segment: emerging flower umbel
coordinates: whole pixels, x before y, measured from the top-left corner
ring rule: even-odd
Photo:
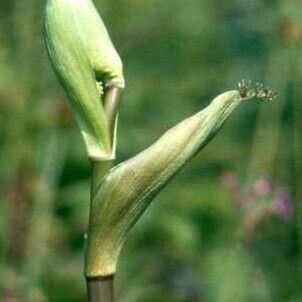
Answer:
[[[90,159],[109,160],[115,158],[115,133],[118,104],[120,97],[120,90],[124,88],[124,80],[121,61],[111,41],[106,29],[91,0],[48,0],[45,15],[45,39],[48,52],[52,65],[69,98],[86,145]]]
[[[118,104],[117,103],[119,91],[124,85],[121,62],[111,42],[106,30],[91,0],[48,0],[45,22],[45,39],[51,61],[57,75],[65,89],[70,99],[90,157],[93,165],[91,208],[88,235],[85,272],[88,280],[95,280],[101,277],[107,277],[115,274],[118,257],[124,243],[129,232],[149,205],[154,197],[163,189],[176,173],[212,139],[220,129],[231,113],[242,103],[254,97],[271,100],[275,97],[271,90],[259,85],[252,89],[245,81],[240,82],[238,90],[228,91],[216,97],[208,107],[181,122],[167,132],[149,148],[129,160],[114,167],[107,174],[102,171],[106,162],[114,158],[115,143],[114,136]],[[105,97],[103,103],[101,99],[103,89],[105,89]]]

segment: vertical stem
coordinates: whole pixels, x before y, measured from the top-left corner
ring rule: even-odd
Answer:
[[[104,105],[104,109],[106,114],[109,127],[110,135],[111,139],[111,143],[113,143],[114,139],[114,132],[115,132],[117,116],[122,94],[122,88],[113,86],[111,87],[106,88],[105,92]]]
[[[113,291],[113,275],[105,278],[100,277],[98,278],[92,278],[86,277],[87,290],[88,302],[114,302]],[[111,140],[111,144],[114,145],[114,139],[116,124],[116,119],[121,98],[122,89],[118,87],[109,87],[105,92],[104,107],[108,122]],[[108,172],[112,168],[114,160],[110,160],[106,161],[92,161],[91,164],[92,169],[91,186],[91,201],[90,216],[89,221],[91,220],[92,214],[92,205],[95,194],[103,178]],[[89,239],[89,234],[90,226],[88,232],[88,241]],[[87,260],[87,254],[86,256],[86,262]]]
[[[109,276],[111,277],[103,278],[93,278],[89,279],[89,278],[86,279],[87,285],[88,302],[113,302],[114,300],[113,287],[114,276]]]
[[[113,166],[114,160],[109,160],[107,161],[92,161],[91,164],[92,173],[91,178],[91,203],[93,199],[93,197],[97,189],[103,178]]]
[[[86,277],[87,292],[88,302],[114,302],[113,293],[113,276],[106,277],[92,278]],[[92,161],[91,164],[92,169],[91,186],[91,204],[92,204],[94,196],[100,183],[105,175],[106,175],[113,165],[113,159],[108,161]],[[91,205],[90,212],[90,216],[89,220],[91,219],[92,215],[91,211],[92,207]],[[88,239],[89,235],[90,226],[88,232]]]

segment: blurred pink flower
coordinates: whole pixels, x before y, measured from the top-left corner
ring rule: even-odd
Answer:
[[[257,197],[262,197],[270,194],[273,192],[274,188],[273,182],[270,179],[266,178],[258,178],[254,183],[252,189],[252,194]]]
[[[293,201],[291,196],[288,190],[282,188],[278,188],[275,193],[274,208],[276,214],[283,218],[288,219],[292,218],[294,213]]]

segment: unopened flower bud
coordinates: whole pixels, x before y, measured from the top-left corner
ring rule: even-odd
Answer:
[[[49,57],[56,74],[64,88],[70,100],[77,121],[85,142],[89,157],[93,159],[106,160],[114,158],[115,154],[112,132],[108,124],[114,124],[112,121],[108,122],[102,97],[103,91],[108,87],[124,88],[124,80],[121,61],[111,41],[107,31],[94,5],[91,0],[48,0],[46,8],[45,19],[45,39]]]

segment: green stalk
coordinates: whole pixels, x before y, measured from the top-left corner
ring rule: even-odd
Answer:
[[[113,275],[105,278],[86,278],[87,290],[87,296],[89,302],[113,302]],[[115,135],[118,111],[119,106],[121,98],[122,89],[118,87],[113,86],[107,88],[105,93],[104,100],[104,108],[110,130],[111,144],[114,144],[115,140]],[[92,209],[92,201],[93,201],[98,188],[100,185],[104,177],[110,170],[114,165],[114,159],[106,161],[91,161],[91,168],[92,172],[91,177],[91,205],[90,209]],[[89,222],[91,222],[92,212],[91,210],[90,215]],[[88,235],[89,237],[89,230]]]
[[[88,302],[113,302],[113,275],[105,278],[92,278],[86,277],[86,281],[87,293]],[[114,164],[113,159],[108,161],[91,161],[91,201],[89,223],[90,224],[92,220],[92,204],[94,197],[101,182],[103,178],[110,170]],[[88,237],[90,236],[89,231],[91,228],[90,226],[88,232]],[[87,259],[87,253],[86,256]]]
[[[123,89],[117,86],[112,86],[108,88],[107,88],[105,92],[104,101],[104,109],[108,124],[109,132],[111,140],[111,148],[115,150],[115,141],[117,120],[118,112],[122,94]]]

